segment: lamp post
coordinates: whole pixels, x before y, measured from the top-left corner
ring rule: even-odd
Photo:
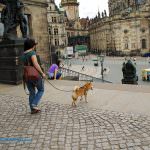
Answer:
[[[103,70],[103,65],[104,59],[104,55],[100,55],[99,58],[101,65],[101,69],[102,81],[104,81]]]

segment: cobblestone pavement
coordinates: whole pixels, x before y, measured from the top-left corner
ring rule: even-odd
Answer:
[[[43,101],[40,106],[42,110],[42,112],[38,114],[31,115],[28,108],[27,99],[25,98],[8,95],[0,95],[0,137],[6,138],[30,138],[33,140],[27,142],[23,141],[19,142],[11,141],[0,141],[0,150],[34,150],[76,150],[120,150],[118,149],[127,150],[150,150],[150,117],[146,116],[125,113],[121,113],[106,111],[98,109],[89,109],[86,105],[82,104],[75,108],[73,108],[69,105],[58,104],[47,101]]]

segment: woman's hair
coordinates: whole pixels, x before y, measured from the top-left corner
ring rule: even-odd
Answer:
[[[59,68],[60,66],[61,61],[59,59],[56,63]]]
[[[30,38],[27,38],[24,42],[24,51],[28,50],[32,48],[36,45],[37,45],[37,44],[34,39]]]

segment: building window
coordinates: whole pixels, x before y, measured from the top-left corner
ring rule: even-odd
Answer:
[[[142,49],[146,49],[147,45],[146,47],[147,43],[146,45],[146,39],[142,39]]]
[[[51,28],[48,28],[49,35],[51,35]]]
[[[54,23],[58,22],[57,21],[56,17],[52,17],[52,22]]]
[[[54,35],[58,35],[58,28],[54,28]]]
[[[70,37],[70,33],[68,31],[67,33],[67,37]]]
[[[74,32],[71,32],[71,36],[74,36]]]
[[[132,43],[131,46],[134,50],[135,47],[135,43]]]
[[[128,49],[128,42],[126,42],[125,45],[125,49]]]
[[[55,39],[55,46],[59,46],[59,40],[57,39]]]

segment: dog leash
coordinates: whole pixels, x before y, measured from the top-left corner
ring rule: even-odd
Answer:
[[[55,86],[46,78],[44,79],[54,88],[59,91],[66,92],[72,92],[74,90],[64,90],[60,89]]]
[[[68,91],[70,90],[66,91],[68,90],[63,90],[58,88],[51,83],[46,77],[45,79],[51,86],[57,90],[61,91],[62,92],[72,92],[74,90],[72,90]],[[26,84],[23,80],[23,84],[24,90],[26,94],[26,95],[30,95],[29,94],[26,89]]]

